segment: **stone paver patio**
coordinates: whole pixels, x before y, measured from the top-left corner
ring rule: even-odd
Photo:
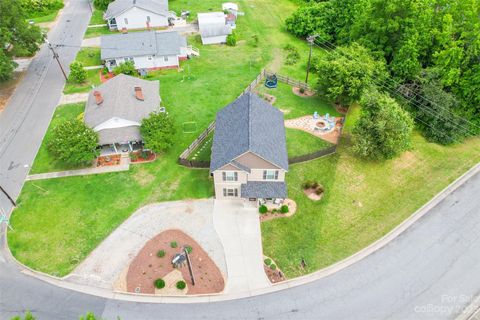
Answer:
[[[310,115],[292,119],[285,120],[285,127],[294,129],[298,129],[307,132],[311,134],[334,144],[337,144],[341,131],[341,125],[336,124],[333,128],[327,131],[315,130],[316,123],[320,121],[324,122],[325,121],[323,117],[318,119],[312,118],[314,117]],[[338,117],[331,117],[335,124],[340,118]]]

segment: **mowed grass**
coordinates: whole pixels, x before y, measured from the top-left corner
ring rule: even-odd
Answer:
[[[347,138],[342,139],[336,154],[305,163],[290,166],[287,181],[289,189],[289,197],[296,201],[299,209],[293,217],[274,220],[262,223],[262,235],[265,254],[273,258],[289,278],[312,272],[345,258],[375,241],[390,231],[468,169],[480,161],[480,138],[471,138],[461,144],[446,147],[428,142],[416,132],[413,136],[413,149],[395,159],[384,162],[372,162],[359,159],[353,155]],[[305,196],[300,185],[307,180],[317,181],[325,187],[325,196],[318,202],[314,202]],[[300,267],[300,262],[303,257],[308,265],[304,271]]]
[[[77,55],[75,60],[81,62],[85,67],[88,66],[97,66],[102,64],[102,62],[100,56],[100,48],[86,47],[81,49],[80,49]]]
[[[89,25],[95,25],[106,24],[106,22],[103,18],[103,14],[105,13],[101,10],[95,8],[93,12],[90,20]]]
[[[211,155],[211,147],[212,149],[214,131],[211,131],[202,143],[195,148],[195,149],[190,155],[188,158],[190,160],[206,161],[210,161]]]
[[[30,171],[30,174],[35,174],[49,172],[61,171],[81,168],[86,166],[68,164],[58,160],[50,154],[47,147],[53,133],[53,129],[63,121],[77,118],[85,110],[85,103],[77,103],[75,104],[67,104],[58,106],[54,113],[53,117],[34,162]]]
[[[138,208],[151,202],[213,197],[213,182],[209,177],[208,170],[192,170],[176,164],[178,156],[214,119],[217,111],[235,99],[273,57],[274,45],[271,35],[297,41],[282,31],[282,22],[296,7],[286,0],[279,1],[267,0],[248,1],[249,4],[258,4],[264,9],[256,10],[246,5],[247,1],[243,0],[239,3],[247,14],[239,19],[238,33],[241,37],[237,47],[215,45],[202,46],[197,35],[188,40],[201,49],[201,56],[181,63],[181,70],[165,70],[152,73],[149,79],[159,79],[162,103],[174,118],[177,129],[176,140],[172,149],[152,163],[134,166],[127,172],[26,182],[11,220],[14,231],[8,232],[8,240],[13,253],[18,260],[35,269],[60,276],[68,274],[106,237]],[[196,122],[196,131],[185,134],[182,129],[185,122]],[[66,84],[65,93],[81,92],[83,85]],[[257,33],[260,39],[258,47],[251,43],[250,36]],[[98,69],[88,74],[99,84]],[[266,8],[270,8],[275,15],[264,15]],[[207,2],[197,2],[197,5],[205,5],[204,11],[208,10]],[[222,1],[215,1],[220,8]]]
[[[293,93],[292,86],[279,82],[277,88],[269,89],[262,84],[258,86],[256,90],[258,91],[260,95],[266,94],[273,95],[276,99],[273,105],[283,111],[286,119],[291,119],[301,117],[307,115],[313,115],[315,111],[322,115],[328,113],[333,116],[340,116],[333,106],[317,95],[309,97],[301,97]]]
[[[97,69],[93,69],[95,70],[87,70],[87,79],[82,83],[78,84],[68,80],[64,88],[63,93],[65,94],[69,94],[89,92],[92,88],[97,86],[101,84],[100,75],[101,70]]]
[[[286,137],[288,156],[290,158],[309,154],[326,148],[332,145],[332,144],[307,132],[300,130],[296,129],[286,128]]]

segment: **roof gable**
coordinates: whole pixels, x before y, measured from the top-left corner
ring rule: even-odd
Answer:
[[[211,164],[210,169],[212,172],[233,161],[246,152],[251,152],[282,169],[288,170],[288,161],[283,113],[266,102],[255,94],[248,92],[221,110],[217,113],[212,151]]]

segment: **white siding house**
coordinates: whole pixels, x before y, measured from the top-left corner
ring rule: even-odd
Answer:
[[[101,36],[101,59],[105,61],[105,66],[111,71],[120,64],[128,61],[132,61],[137,69],[146,69],[150,70],[154,69],[179,67],[179,60],[187,59],[189,52],[186,39],[176,31],[166,32],[146,31],[126,34],[107,35]]]
[[[199,29],[201,36],[202,42],[204,45],[209,44],[217,44],[226,43],[227,36],[232,33],[232,29],[230,25],[227,25],[226,20],[226,15],[222,12],[213,12],[209,13],[199,13],[198,16]]]
[[[175,17],[174,13],[168,11],[168,0],[116,0],[110,3],[104,15],[104,18],[107,22],[111,30],[125,30],[140,29],[164,27],[169,26],[169,19]]]

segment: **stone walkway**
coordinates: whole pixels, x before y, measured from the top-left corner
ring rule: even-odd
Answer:
[[[164,231],[171,229],[178,229],[190,236],[203,248],[216,264],[226,279],[227,271],[223,246],[214,228],[214,224],[212,215],[214,203],[213,199],[205,199],[203,200],[190,200],[160,203],[149,205],[139,209],[109,236],[68,276],[63,279],[70,282],[115,290],[120,286],[131,262],[147,241]]]
[[[101,65],[98,65],[94,66],[87,66],[82,69],[89,70],[101,69],[105,66]]]
[[[215,200],[213,216],[215,227],[224,247],[226,260],[228,277],[225,289],[225,293],[230,294],[243,294],[252,292],[252,290],[263,289],[270,287],[271,285],[265,273],[263,266],[263,255],[260,224],[258,209],[254,207],[248,208],[244,207],[243,201]]]
[[[75,94],[67,94],[69,95],[62,94],[62,95],[58,104],[60,105],[65,104],[69,104],[74,103],[83,102],[87,101],[89,93],[77,93]]]
[[[94,38],[90,38],[84,39],[82,40],[81,47],[100,47],[100,41],[101,43],[100,37],[92,37]]]
[[[97,174],[115,172],[128,171],[130,166],[130,159],[122,157],[119,165],[106,166],[100,167],[88,168],[76,170],[71,170],[65,171],[44,173],[29,175],[26,179],[27,181],[40,180],[73,176],[79,176]]]

